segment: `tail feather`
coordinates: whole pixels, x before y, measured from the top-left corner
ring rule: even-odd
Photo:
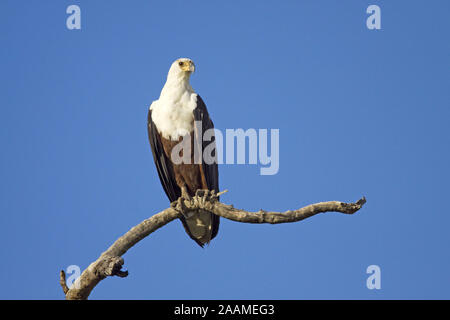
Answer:
[[[206,213],[202,214],[196,214],[189,218],[183,217],[180,219],[186,232],[199,246],[203,248],[205,244],[207,244],[217,235],[218,231],[219,221],[220,223],[219,217],[211,213]]]

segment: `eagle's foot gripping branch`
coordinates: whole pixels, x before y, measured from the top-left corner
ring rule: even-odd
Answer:
[[[212,212],[214,207],[215,203],[219,201],[219,196],[227,192],[227,190],[222,191],[217,193],[213,190],[214,191],[206,190],[197,190],[195,196],[191,197],[187,199],[182,196],[171,204],[172,208],[173,208],[179,212],[188,219],[194,212],[201,210]]]

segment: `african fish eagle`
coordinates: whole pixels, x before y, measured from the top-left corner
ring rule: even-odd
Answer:
[[[173,62],[168,73],[167,79],[159,98],[151,104],[148,115],[148,134],[154,160],[161,183],[170,202],[176,201],[180,196],[189,198],[195,195],[197,190],[212,190],[219,191],[218,168],[217,161],[201,161],[195,161],[194,156],[195,149],[201,151],[208,145],[214,143],[214,137],[205,144],[202,138],[205,131],[214,127],[202,98],[194,91],[189,82],[191,74],[195,71],[195,66],[192,60],[187,58],[181,58]],[[219,217],[211,213],[202,212],[189,215],[183,215],[181,221],[188,235],[202,247],[217,235],[219,227]],[[183,141],[183,139],[190,139],[191,161],[174,162],[171,157],[173,148]],[[194,148],[194,143],[198,143],[197,148]],[[194,122],[201,124],[196,126]],[[213,156],[216,157],[215,150]]]

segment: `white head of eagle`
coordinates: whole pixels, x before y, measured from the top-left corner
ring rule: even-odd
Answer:
[[[173,62],[169,70],[168,77],[168,81],[169,79],[170,78],[189,79],[189,77],[195,70],[195,65],[193,61],[191,59],[187,58],[180,58]]]
[[[165,97],[167,95],[173,95],[173,94],[184,90],[188,91],[192,94],[194,92],[189,82],[191,74],[195,71],[195,64],[191,59],[187,58],[180,58],[173,62],[169,70],[166,83],[162,90],[160,99]]]
[[[176,201],[180,196],[191,197],[195,195],[198,190],[211,190],[219,191],[218,168],[217,163],[195,162],[194,152],[199,150],[203,155],[203,150],[208,144],[215,143],[214,139],[204,142],[202,138],[205,131],[214,128],[205,104],[200,96],[194,91],[189,82],[191,74],[196,70],[193,60],[186,58],[180,58],[173,62],[169,70],[166,82],[161,92],[160,97],[151,104],[148,116],[148,129],[149,139],[155,163],[161,183],[170,202]],[[204,212],[190,212],[181,218],[184,227],[189,236],[201,246],[207,243],[216,236],[219,226],[219,217],[212,213]],[[187,163],[179,163],[172,160],[173,151],[178,150],[178,146],[186,141],[191,146],[190,150],[182,149],[184,159],[186,157],[191,160]]]

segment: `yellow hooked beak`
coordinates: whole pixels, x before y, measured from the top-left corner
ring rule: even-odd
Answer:
[[[193,62],[191,61],[180,61],[179,64],[182,71],[187,72],[194,72],[195,70],[195,66]]]

